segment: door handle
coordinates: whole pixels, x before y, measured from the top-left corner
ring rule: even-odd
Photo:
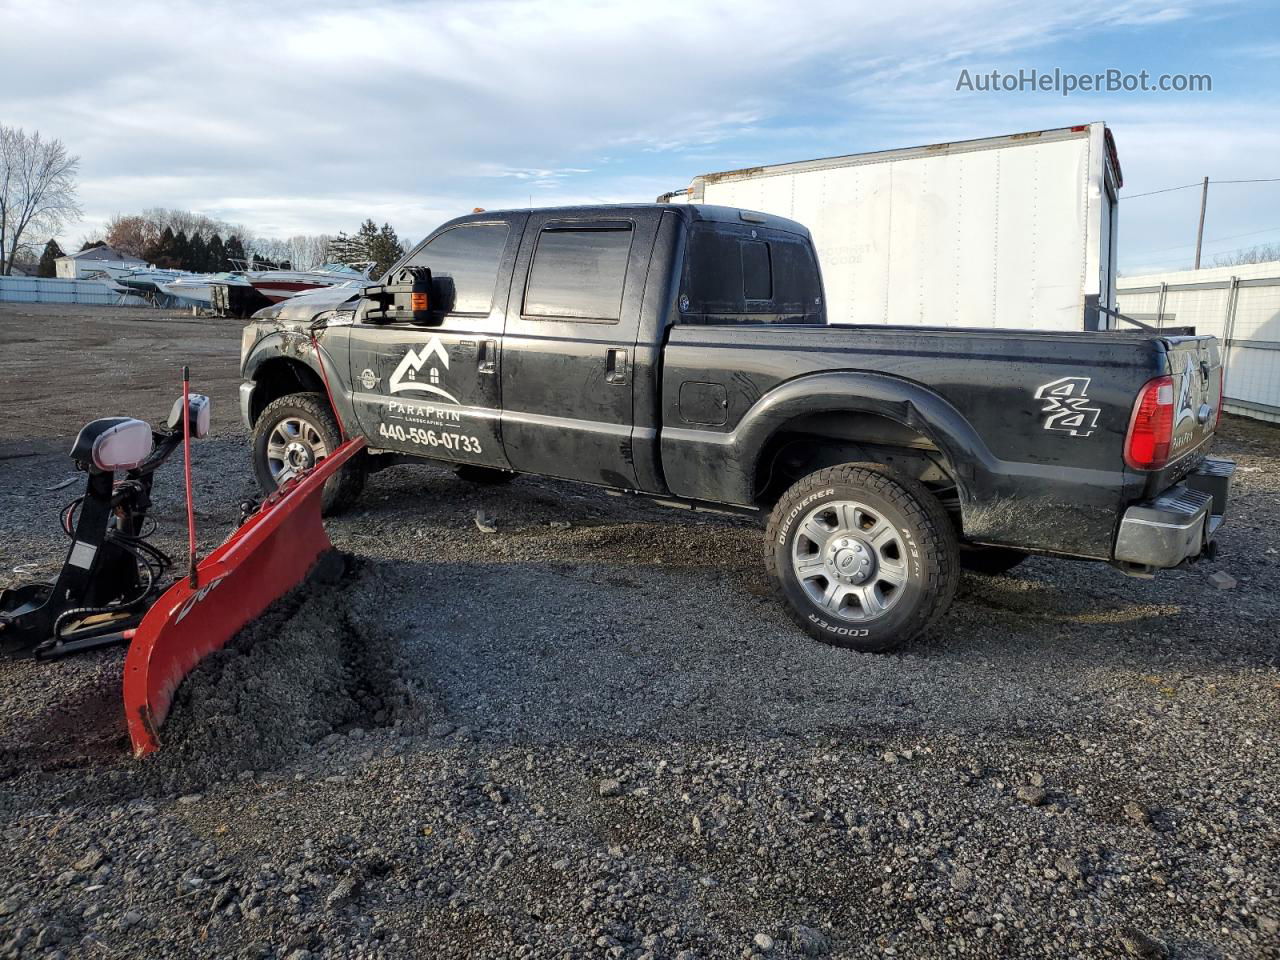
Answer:
[[[477,354],[478,360],[478,372],[482,374],[492,374],[496,373],[497,340],[485,339],[480,341]]]
[[[613,384],[627,384],[628,372],[628,350],[621,348],[608,348],[606,355],[606,382]]]

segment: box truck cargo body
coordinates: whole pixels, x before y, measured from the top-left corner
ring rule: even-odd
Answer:
[[[823,273],[829,322],[1047,330],[1092,330],[1113,328],[1115,320],[1098,307],[1115,309],[1117,198],[1122,179],[1113,139],[1103,122],[1007,136],[758,167],[697,176],[688,188],[658,197],[659,202],[713,204],[765,212],[797,220],[811,229]]]

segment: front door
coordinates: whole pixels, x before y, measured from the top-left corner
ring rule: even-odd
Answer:
[[[371,447],[429,458],[496,467],[508,467],[502,443],[500,417],[501,340],[508,289],[523,222],[474,220],[447,227],[427,239],[404,263],[431,268],[433,280],[431,321],[425,324],[368,322],[365,318],[366,301],[358,311],[351,332],[350,373],[356,414]]]

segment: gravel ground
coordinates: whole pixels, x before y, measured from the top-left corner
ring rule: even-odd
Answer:
[[[1280,694],[1280,430],[1229,418],[1217,448],[1241,464],[1220,558],[1143,583],[1101,566],[1034,558],[1007,576],[966,576],[951,615],[935,633],[902,654],[873,656],[826,648],[799,634],[769,595],[753,523],[671,510],[574,485],[525,478],[503,488],[475,488],[434,467],[399,467],[374,476],[357,511],[328,524],[344,561],[296,592],[183,684],[157,757],[129,760],[119,707],[120,651],[101,651],[51,665],[0,661],[0,956],[131,957],[810,957],[1280,957],[1280,777],[1276,776]],[[202,543],[217,544],[252,484],[233,405],[238,327],[63,311],[64,336],[93,327],[91,356],[62,345],[58,404],[14,413],[41,373],[19,350],[0,357],[0,586],[24,563],[51,574],[65,550],[55,510],[73,495],[63,438],[96,412],[163,416],[175,356],[188,354],[215,401],[215,436],[199,443],[195,463]],[[182,530],[176,469],[159,478],[157,516],[176,550]],[[5,338],[31,315],[0,311]],[[128,377],[103,372],[128,353]],[[1237,586],[1215,589],[1214,572],[1228,572]],[[477,528],[477,511],[494,520],[495,534]]]

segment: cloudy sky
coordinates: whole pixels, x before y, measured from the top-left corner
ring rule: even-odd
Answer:
[[[1267,4],[1208,0],[1077,0],[1063,4],[1022,4],[993,0],[860,0],[575,2],[571,0],[433,0],[429,2],[101,2],[0,0],[0,121],[60,138],[81,158],[85,219],[63,235],[76,243],[114,213],[159,206],[187,208],[249,226],[265,236],[350,230],[368,216],[415,237],[473,207],[649,200],[702,172],[1106,120],[1113,127],[1123,168],[1121,270],[1189,266],[1199,206],[1197,189],[1134,196],[1201,180],[1280,177],[1280,42]],[[1056,68],[1085,74],[1105,70],[1211,74],[1212,93],[957,92],[959,73]],[[1211,187],[1205,261],[1218,252],[1280,239],[1280,183]]]

